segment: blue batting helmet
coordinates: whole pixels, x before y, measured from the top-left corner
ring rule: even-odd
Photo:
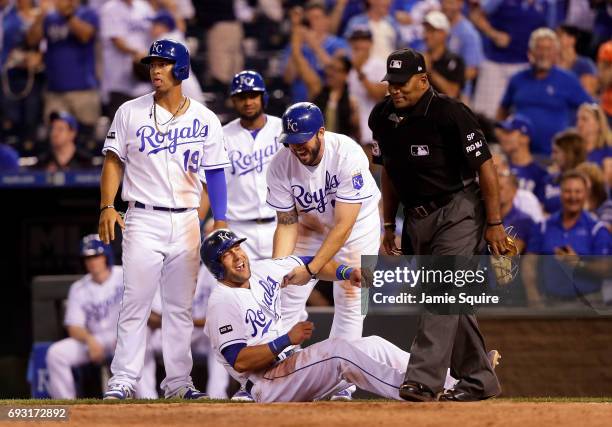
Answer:
[[[114,256],[113,251],[111,246],[104,243],[100,238],[98,234],[90,234],[83,237],[80,244],[80,255],[83,257],[87,257],[101,255],[105,255],[107,260],[107,265],[111,266],[114,265]]]
[[[258,72],[250,70],[244,70],[235,75],[231,83],[231,90],[230,95],[232,96],[240,93],[253,92],[258,92],[262,94],[264,106],[267,105],[269,96],[268,95],[263,77]]]
[[[222,280],[224,277],[224,268],[220,261],[220,257],[228,250],[232,247],[245,241],[247,238],[238,238],[234,232],[228,229],[217,229],[208,235],[204,240],[201,247],[200,253],[202,260],[209,270],[218,280]]]
[[[171,39],[162,39],[153,42],[149,50],[149,55],[141,59],[141,63],[146,64],[150,64],[153,58],[158,58],[165,59],[173,62],[174,66],[172,72],[174,77],[178,80],[186,80],[189,76],[190,61],[189,52],[186,46],[179,42]]]
[[[291,105],[285,112],[282,117],[282,123],[283,129],[279,141],[284,144],[302,144],[308,141],[318,132],[321,127],[324,127],[324,121],[322,112],[315,104],[308,102],[302,102]]]

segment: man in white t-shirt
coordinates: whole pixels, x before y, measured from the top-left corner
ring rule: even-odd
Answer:
[[[378,255],[380,240],[380,221],[378,207],[380,192],[369,170],[367,157],[357,144],[347,136],[325,131],[322,112],[315,104],[305,102],[292,105],[282,116],[283,131],[279,140],[288,147],[279,151],[270,164],[267,179],[268,192],[267,203],[277,211],[278,224],[275,232],[273,259],[294,254],[314,257],[309,262],[295,268],[291,275],[296,283],[303,284],[310,281],[310,285],[289,287],[283,294],[283,315],[290,326],[306,317],[304,308],[307,297],[314,286],[312,279],[327,262],[332,259],[350,265],[361,266],[361,255]],[[363,323],[360,290],[349,286],[344,281],[336,281],[333,286],[335,310],[330,336],[351,340],[361,337]]]
[[[113,116],[120,105],[129,100],[147,93],[150,89],[150,83],[136,78],[133,69],[142,57],[146,56],[146,51],[151,41],[150,30],[151,23],[149,19],[154,15],[154,11],[148,2],[144,0],[109,0],[100,9],[100,35],[102,43],[103,67],[103,76],[101,84],[103,102],[108,105],[109,115]]]

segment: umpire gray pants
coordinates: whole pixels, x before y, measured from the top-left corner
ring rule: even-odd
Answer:
[[[421,315],[418,322],[418,331],[410,350],[411,355],[405,376],[406,381],[415,382],[425,385],[435,393],[442,392],[448,366],[453,377],[460,380],[454,389],[482,397],[487,397],[499,394],[501,390],[498,380],[489,362],[483,337],[479,330],[475,315],[471,314],[445,315],[426,314]],[[472,185],[458,192],[448,204],[424,218],[406,217],[404,225],[403,248],[412,246],[412,253],[419,255],[457,255],[466,257],[483,253],[485,245],[484,232],[486,217],[478,186]]]

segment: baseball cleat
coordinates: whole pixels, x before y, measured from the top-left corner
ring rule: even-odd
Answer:
[[[332,396],[331,395],[330,401],[349,401],[353,400],[352,393],[349,389],[344,389],[337,393]]]
[[[501,355],[499,351],[497,350],[492,350],[487,353],[489,361],[493,369],[495,369],[499,364],[501,359]]]
[[[181,388],[178,392],[168,398],[178,398],[188,400],[206,400],[211,398],[205,393],[198,391],[195,387],[191,386],[186,386]]]
[[[236,392],[231,398],[232,401],[250,402],[254,402],[254,399],[250,393],[244,389],[241,388],[241,389]]]
[[[111,385],[105,393],[103,399],[106,400],[123,400],[130,399],[134,398],[133,391],[128,387],[124,385],[114,384],[116,385]]]

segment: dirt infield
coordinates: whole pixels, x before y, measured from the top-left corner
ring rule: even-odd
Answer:
[[[552,403],[516,402],[499,400],[479,403],[430,403],[424,404],[381,402],[335,402],[313,403],[271,404],[191,403],[159,404],[70,405],[70,422],[0,422],[0,426],[31,425],[54,426],[78,425],[91,427],[146,426],[187,426],[243,427],[320,426],[325,427],[346,426],[464,426],[469,427],[490,426],[544,426],[567,427],[586,426],[612,426],[612,403]]]

